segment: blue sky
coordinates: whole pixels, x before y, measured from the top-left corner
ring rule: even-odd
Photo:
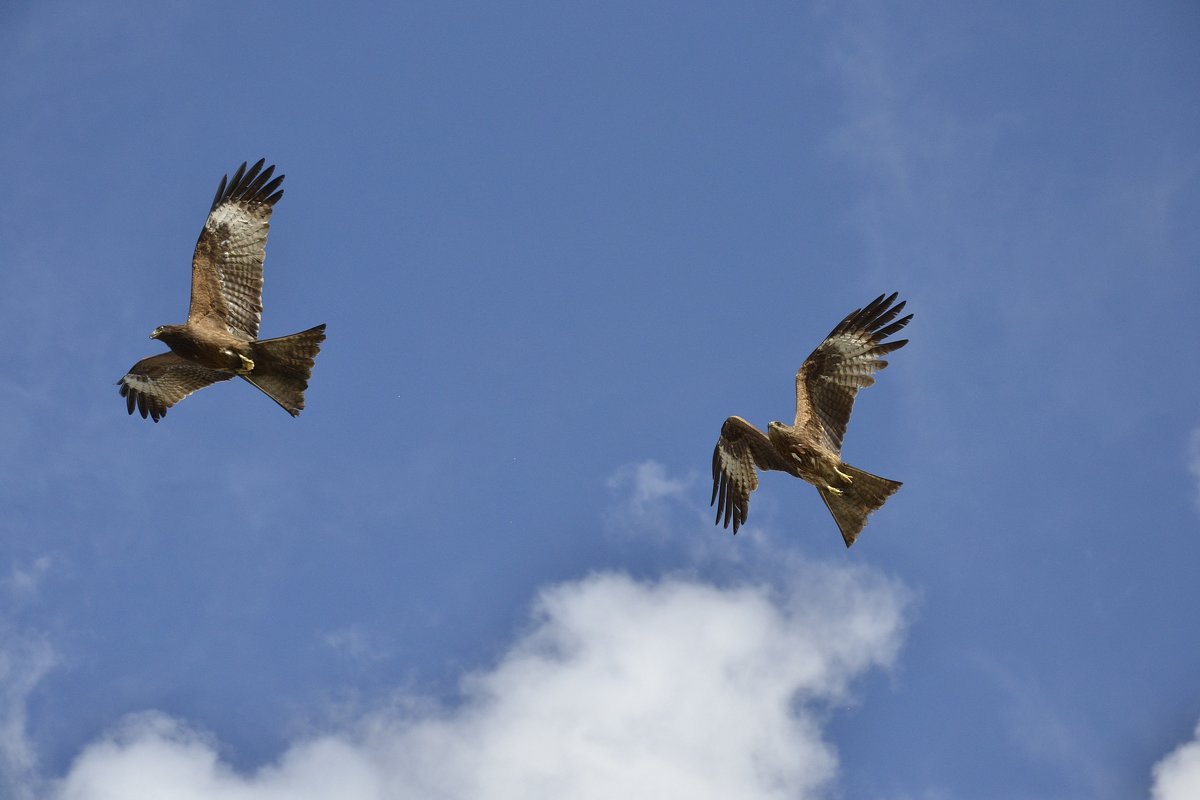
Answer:
[[[1184,798],[1200,791],[1200,412],[1196,369],[1200,190],[1200,13],[1189,3],[873,3],[345,4],[10,2],[0,12],[1,317],[6,331],[0,427],[0,790],[16,799],[537,797]],[[288,176],[267,242],[264,336],[329,324],[302,416],[294,420],[243,382],[220,384],[185,400],[159,425],[128,415],[113,383],[133,362],[160,349],[149,330],[185,317],[191,252],[220,175],[263,155]],[[843,451],[849,463],[905,482],[849,552],[811,486],[766,475],[737,538],[710,524],[708,462],[723,419],[790,420],[794,369],[845,312],[893,289],[909,301],[911,342],[858,402]]]

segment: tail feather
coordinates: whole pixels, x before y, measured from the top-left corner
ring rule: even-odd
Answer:
[[[900,487],[902,483],[874,475],[843,463],[839,469],[852,476],[853,482],[840,486],[844,493],[840,496],[819,487],[820,494],[838,526],[847,547],[852,545],[866,524],[868,516],[883,505]]]
[[[266,394],[292,416],[297,416],[304,407],[304,395],[316,357],[325,338],[325,323],[305,331],[279,338],[258,341],[253,344],[254,370],[242,377]]]

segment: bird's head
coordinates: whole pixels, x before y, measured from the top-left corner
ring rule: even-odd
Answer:
[[[149,338],[152,339],[159,339],[164,331],[165,326],[158,326],[150,333]]]

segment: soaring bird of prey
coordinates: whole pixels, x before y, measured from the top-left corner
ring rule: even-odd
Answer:
[[[168,345],[171,351],[140,360],[117,382],[130,414],[136,410],[158,422],[172,405],[205,386],[239,376],[258,388],[294,417],[304,408],[304,395],[316,356],[325,337],[325,324],[281,338],[258,340],[266,238],[273,207],[283,195],[283,174],[273,179],[274,165],[263,170],[264,158],[248,169],[244,162],[231,177],[223,176],[193,254],[190,308],[184,325],[160,325],[149,336]]]
[[[793,425],[771,421],[766,435],[745,420],[735,416],[726,419],[713,455],[713,490],[711,504],[717,504],[716,522],[728,527],[732,519],[734,534],[747,519],[749,498],[758,485],[756,469],[784,471],[815,485],[837,524],[847,547],[852,545],[866,523],[868,515],[883,505],[902,483],[874,475],[843,463],[839,453],[857,391],[874,383],[873,373],[889,365],[882,357],[904,346],[908,340],[883,341],[906,326],[913,314],[897,319],[906,302],[893,305],[898,294],[892,293],[848,314],[807,358],[796,374],[796,413]]]

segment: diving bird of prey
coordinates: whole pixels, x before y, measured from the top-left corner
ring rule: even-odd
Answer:
[[[852,545],[872,514],[902,485],[845,464],[839,455],[857,391],[874,383],[873,373],[889,365],[882,357],[904,346],[908,340],[883,341],[906,326],[913,314],[895,320],[906,303],[893,304],[898,294],[892,293],[848,314],[807,358],[796,374],[796,414],[792,425],[771,421],[765,434],[737,415],[726,419],[712,458],[713,488],[711,503],[717,505],[716,521],[728,528],[732,519],[734,535],[747,518],[749,498],[758,485],[757,470],[782,470],[815,486],[838,525],[847,547]]]
[[[324,324],[282,338],[258,339],[266,239],[273,207],[283,195],[283,174],[273,179],[274,165],[263,170],[264,158],[248,169],[245,161],[231,177],[223,176],[193,254],[190,308],[184,325],[159,325],[149,336],[168,345],[171,351],[140,360],[117,382],[131,416],[136,408],[143,418],[150,417],[157,423],[173,405],[200,388],[238,376],[251,383],[294,417],[304,408],[304,392],[325,333]]]

